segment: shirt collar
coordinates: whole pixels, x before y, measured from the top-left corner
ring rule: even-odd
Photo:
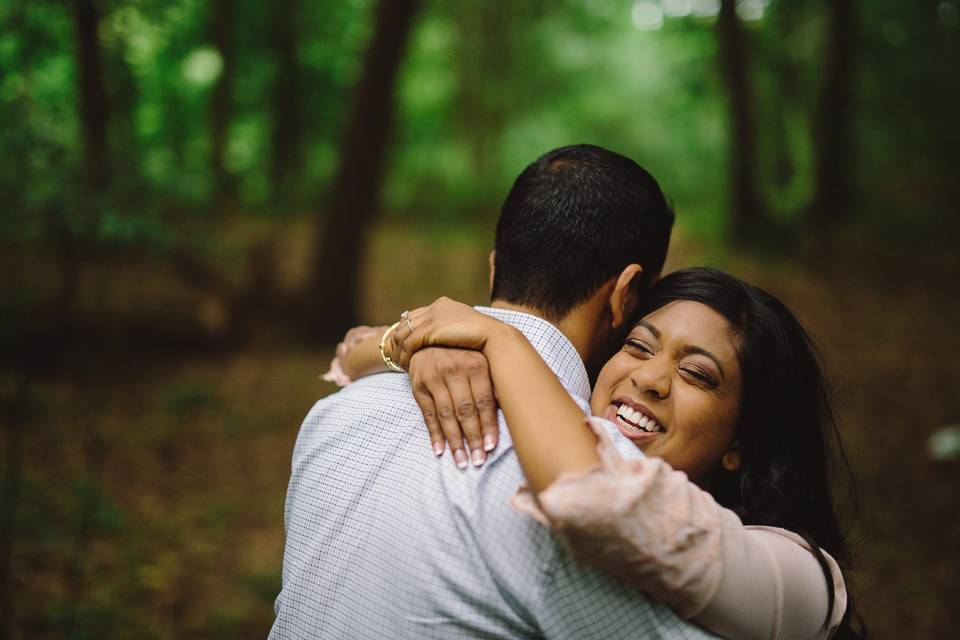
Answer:
[[[584,364],[573,344],[558,328],[543,318],[527,313],[482,306],[476,306],[476,310],[511,325],[519,329],[569,391],[589,403],[590,391],[589,378]]]

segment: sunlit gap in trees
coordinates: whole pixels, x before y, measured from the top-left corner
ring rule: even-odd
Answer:
[[[689,16],[700,18],[713,18],[717,16],[720,10],[720,0],[638,0],[633,6],[631,13],[632,22],[640,30],[657,30],[663,26],[665,18],[681,18]],[[762,19],[770,0],[737,0],[736,7],[738,16],[744,21],[754,21]]]
[[[938,20],[942,26],[950,28],[957,27],[958,23],[960,23],[960,16],[956,4],[952,2],[942,2],[938,5],[937,14]]]

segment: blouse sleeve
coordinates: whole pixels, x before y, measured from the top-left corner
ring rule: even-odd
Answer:
[[[803,539],[785,530],[769,527],[745,527],[733,512],[718,505],[713,498],[659,458],[626,461],[620,457],[601,426],[591,424],[599,439],[600,465],[584,473],[563,475],[537,497],[522,486],[513,502],[515,508],[554,528],[578,561],[615,575],[710,631],[729,638],[828,638],[838,626],[846,606],[846,594],[841,573],[834,559],[824,553],[834,582],[835,602],[827,625],[827,588],[821,568]]]

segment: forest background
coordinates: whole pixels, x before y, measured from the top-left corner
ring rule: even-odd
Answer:
[[[271,625],[283,544],[283,502],[293,441],[309,406],[335,388],[319,379],[343,330],[360,321],[380,323],[442,294],[479,304],[486,296],[486,259],[500,202],[521,168],[548,149],[580,141],[604,145],[635,159],[658,178],[679,213],[669,265],[716,265],[767,287],[794,307],[822,345],[859,491],[859,510],[847,516],[857,558],[852,585],[875,638],[939,638],[960,625],[960,512],[957,432],[942,428],[960,422],[960,258],[955,244],[960,225],[960,29],[957,2],[885,0],[460,0],[282,0],[7,0],[0,5],[0,443],[0,638],[263,638]]]

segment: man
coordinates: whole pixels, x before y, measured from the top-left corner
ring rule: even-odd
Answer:
[[[368,376],[316,404],[304,422],[295,447],[286,508],[287,543],[272,638],[328,638],[705,637],[705,633],[678,620],[670,610],[606,576],[576,566],[545,527],[511,510],[508,503],[523,478],[505,424],[500,424],[500,442],[481,466],[468,467],[462,446],[438,460],[425,445],[425,426],[406,375],[387,374]],[[655,180],[631,160],[596,146],[578,145],[546,153],[521,173],[503,205],[491,261],[492,306],[480,310],[521,329],[586,414],[590,389],[585,360],[605,357],[622,333],[639,294],[658,276],[665,258],[673,216]],[[628,457],[640,454],[615,431],[610,432]],[[474,453],[483,448],[471,438]]]

